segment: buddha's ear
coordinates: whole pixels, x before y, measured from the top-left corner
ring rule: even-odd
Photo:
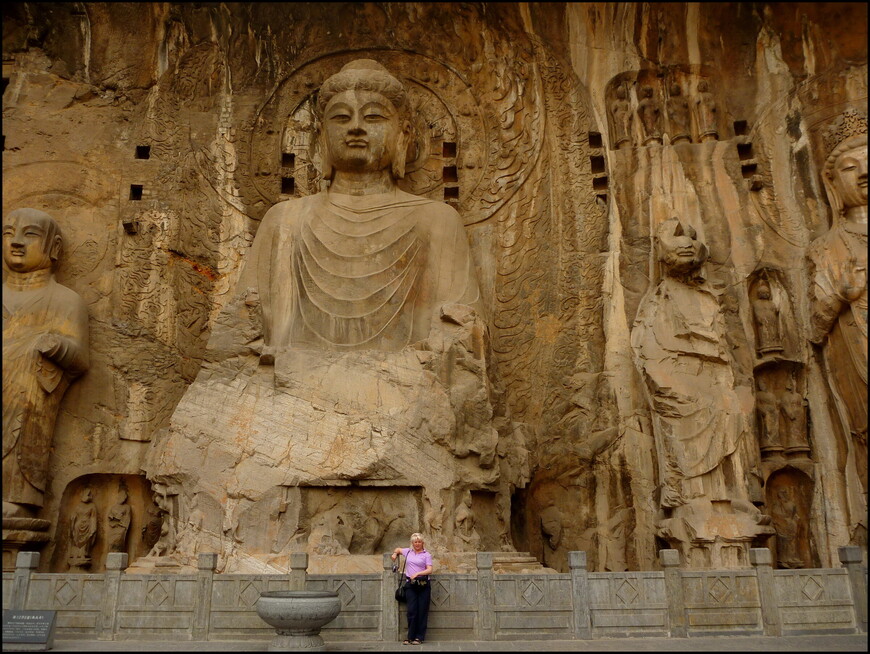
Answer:
[[[393,176],[397,179],[402,179],[405,174],[406,163],[408,159],[409,152],[413,144],[411,123],[405,119],[402,126],[402,129],[398,137],[394,151],[394,158],[392,164],[392,170]]]
[[[60,257],[61,252],[62,248],[62,237],[59,235],[55,235],[52,239],[47,248],[49,257],[52,262],[57,261]]]
[[[321,173],[324,180],[332,180],[334,176],[334,170],[331,159],[325,136],[325,132],[322,128],[318,137],[320,154],[321,154]]]

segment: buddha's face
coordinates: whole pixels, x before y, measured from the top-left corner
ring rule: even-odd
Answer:
[[[389,168],[393,160],[402,129],[402,123],[398,111],[388,99],[379,93],[365,90],[348,90],[337,94],[331,98],[324,111],[324,124],[326,143],[332,165],[337,171],[358,172],[372,172]]]
[[[47,241],[48,227],[43,220],[13,215],[4,219],[3,230],[3,259],[10,270],[17,272],[30,272],[51,267],[52,263]]]
[[[677,272],[685,272],[698,268],[706,261],[708,253],[706,247],[697,237],[696,231],[690,225],[686,225],[676,220],[672,220],[664,224],[659,234],[660,257],[670,271]]]
[[[842,203],[844,209],[861,206],[867,206],[867,145],[865,144],[848,150],[837,157],[831,175],[831,182]]]

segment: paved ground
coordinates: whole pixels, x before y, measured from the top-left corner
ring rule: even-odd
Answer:
[[[679,638],[634,638],[583,640],[494,641],[459,641],[427,642],[420,646],[404,646],[400,643],[389,643],[360,641],[339,643],[327,643],[325,651],[403,651],[460,652],[464,651],[539,652],[562,651],[661,651],[665,652],[678,651],[789,651],[866,652],[868,647],[868,635],[818,635],[788,636],[776,638],[757,636],[730,636]],[[223,641],[201,642],[180,641],[172,642],[63,640],[54,642],[55,651],[267,651],[268,641]]]

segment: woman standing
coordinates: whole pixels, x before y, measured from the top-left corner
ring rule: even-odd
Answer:
[[[433,570],[431,554],[425,550],[423,538],[420,533],[413,533],[410,538],[411,548],[396,548],[390,556],[394,562],[399,554],[407,557],[404,571],[407,582],[406,600],[407,604],[408,636],[402,644],[420,644],[424,641],[427,627],[431,588],[429,581],[429,576]]]

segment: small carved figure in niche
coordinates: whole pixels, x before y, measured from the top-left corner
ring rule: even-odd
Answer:
[[[147,557],[156,557],[169,555],[175,551],[176,541],[176,528],[172,510],[172,501],[165,488],[161,484],[157,484],[154,491],[153,499],[158,508],[161,520],[160,533],[159,537],[157,541],[148,553]]]
[[[141,529],[142,541],[143,546],[150,551],[159,540],[162,526],[162,518],[160,515],[159,510],[149,507],[147,513],[149,518]]]
[[[783,451],[780,429],[780,406],[776,395],[768,390],[768,382],[762,377],[757,380],[756,405],[760,435],[760,451],[765,454]]]
[[[662,122],[661,109],[658,102],[654,97],[654,89],[650,86],[644,86],[641,90],[642,99],[639,101],[637,110],[644,132],[643,145],[662,142]]]
[[[772,299],[771,287],[767,280],[761,280],[757,286],[751,303],[755,322],[756,350],[759,355],[784,351],[780,315],[779,310]]]
[[[777,567],[784,568],[798,569],[806,567],[801,554],[802,540],[808,536],[806,521],[800,514],[794,491],[790,486],[782,485],[777,488],[776,495],[776,500],[771,508],[772,522],[776,534]]]
[[[632,122],[633,118],[630,103],[627,99],[627,95],[625,87],[621,85],[616,88],[616,99],[611,103],[610,108],[613,124],[613,146],[618,149],[631,146],[632,142]]]
[[[455,533],[462,542],[472,550],[476,550],[479,543],[479,537],[475,530],[474,523],[475,525],[474,514],[472,508],[472,502],[471,493],[466,491],[461,502],[456,511],[454,526]]]
[[[177,545],[176,550],[184,554],[195,557],[199,550],[200,537],[204,524],[205,517],[201,509],[199,509],[197,494],[194,494],[190,501],[189,511],[187,520],[177,539]]]
[[[541,533],[546,543],[552,551],[556,551],[561,541],[562,531],[562,515],[559,509],[555,505],[551,505],[541,511],[540,517]]]
[[[713,94],[709,90],[709,86],[707,80],[701,80],[698,84],[698,94],[695,100],[700,142],[705,142],[714,140],[718,140],[718,131],[717,108]]]
[[[675,143],[683,141],[690,142],[691,138],[690,111],[687,98],[683,96],[681,86],[675,82],[670,87],[670,96],[667,102],[667,109],[668,113],[670,137],[671,143]]]
[[[807,403],[804,397],[796,391],[796,383],[794,377],[790,376],[786,382],[786,388],[780,399],[782,414],[784,418],[785,444],[786,453],[809,453],[810,449],[807,437]]]
[[[70,383],[88,369],[88,316],[85,303],[77,293],[55,281],[53,270],[62,249],[62,238],[55,220],[44,212],[33,209],[19,209],[9,213],[3,220],[3,258],[6,276],[3,286],[3,443],[2,480],[4,517],[34,517],[42,504],[47,483],[48,459],[56,418],[61,400]]]
[[[92,500],[91,489],[86,486],[81,490],[80,502],[73,513],[70,520],[70,541],[68,559],[70,570],[83,570],[89,568],[92,562],[90,554],[97,535],[97,512]]]
[[[675,218],[664,222],[656,232],[659,258],[665,278],[642,299],[630,338],[637,367],[645,382],[652,417],[660,470],[662,519],[658,521],[659,536],[683,550],[686,561],[698,561],[703,551],[719,552],[721,547],[711,548],[712,543],[739,543],[746,557],[753,538],[771,533],[768,516],[762,515],[752,503],[761,499],[757,475],[758,451],[748,417],[753,405],[751,389],[736,384],[726,336],[724,316],[716,296],[706,281],[703,268],[709,252],[692,227]],[[714,560],[709,565],[723,565],[729,562]]]
[[[107,530],[107,543],[109,552],[126,552],[128,531],[131,523],[132,510],[128,502],[128,492],[126,487],[123,482],[119,486],[119,492],[117,501],[109,510],[107,516],[108,527]]]
[[[831,229],[812,243],[808,252],[814,268],[811,341],[822,346],[830,385],[841,401],[847,422],[846,431],[852,435],[844,448],[847,452],[843,470],[847,478],[857,478],[853,488],[848,490],[851,528],[854,543],[858,545],[866,533],[867,495],[867,439],[868,301],[867,278],[867,117],[851,110],[844,113],[825,133],[826,158],[822,178],[833,216]]]

